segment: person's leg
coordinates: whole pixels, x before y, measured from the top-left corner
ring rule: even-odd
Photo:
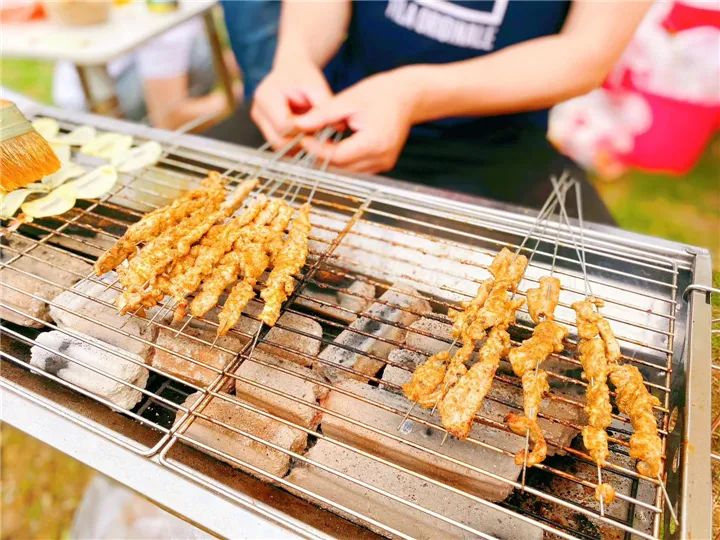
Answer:
[[[236,0],[222,0],[222,4],[231,45],[235,56],[243,75],[245,101],[249,102],[260,82],[271,69],[277,41],[277,35],[280,12],[280,2],[271,0],[242,1]]]

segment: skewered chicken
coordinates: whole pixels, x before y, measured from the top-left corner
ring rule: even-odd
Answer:
[[[224,255],[208,277],[204,280],[200,293],[196,295],[190,306],[192,316],[201,317],[216,305],[225,289],[237,280],[243,264],[243,253],[245,246],[261,233],[265,225],[275,217],[276,206],[267,205],[255,219],[250,227],[245,228],[242,235],[236,241],[232,250]]]
[[[176,225],[193,213],[209,204],[220,204],[225,195],[224,182],[223,178],[216,172],[212,172],[201,182],[201,188],[187,192],[167,206],[154,210],[129,227],[120,239],[109,250],[99,257],[94,266],[97,275],[101,275],[115,268],[126,259],[135,253],[139,244],[149,242],[159,235],[163,230]]]
[[[594,298],[588,298],[587,300],[575,302],[572,306],[576,313],[578,333],[581,339],[578,346],[579,358],[583,368],[583,377],[588,381],[585,411],[588,416],[588,425],[584,426],[582,430],[583,442],[591,457],[600,467],[606,464],[608,455],[608,437],[606,429],[612,421],[611,414],[612,410],[609,397],[609,389],[607,385],[608,367],[605,343],[599,334],[598,321],[602,319],[595,307],[601,306],[602,302]],[[609,504],[614,496],[611,486],[601,483],[596,487],[595,498]]]
[[[516,311],[512,307],[512,303],[507,296],[507,290],[517,287],[528,261],[523,255],[516,256],[504,247],[496,256],[490,266],[491,274],[503,280],[489,279],[481,283],[474,299],[468,303],[464,304],[465,310],[461,312],[453,310],[449,310],[449,316],[453,322],[453,336],[463,341],[463,345],[450,360],[450,353],[434,355],[417,368],[406,388],[405,395],[425,408],[435,407],[450,388],[464,376],[467,371],[465,364],[471,357],[477,341],[484,337],[488,319],[496,319],[504,313]],[[487,305],[489,296],[495,294],[491,307]]]
[[[204,238],[198,246],[193,246],[191,252],[197,248],[192,265],[183,273],[171,280],[168,291],[178,304],[179,309],[183,314],[187,303],[184,298],[196,291],[204,278],[212,272],[215,266],[225,253],[229,251],[237,240],[242,235],[244,227],[254,220],[266,204],[267,200],[264,196],[260,196],[257,201],[238,216],[227,223],[213,227],[206,236],[212,236],[212,240],[205,243]],[[215,228],[215,235],[211,234]]]
[[[242,257],[242,269],[244,276],[243,280],[236,284],[231,291],[219,316],[218,334],[223,335],[236,324],[249,301],[255,296],[254,287],[257,281],[269,265],[278,246],[275,240],[282,237],[293,213],[291,206],[284,204],[278,208],[277,216],[271,227],[265,230],[268,234],[261,234],[249,245],[244,249]]]
[[[194,243],[201,239],[206,232],[218,221],[227,217],[238,207],[258,182],[254,180],[245,182],[239,186],[228,201],[218,206],[212,206],[197,211],[178,225],[162,234],[150,243],[135,257],[131,260],[128,266],[120,275],[120,281],[127,289],[118,298],[117,306],[123,314],[136,306],[136,299],[138,291],[142,291],[145,285],[174,260],[187,254]]]
[[[620,410],[630,417],[634,432],[630,439],[630,456],[639,460],[637,464],[637,469],[641,474],[653,478],[657,477],[661,469],[662,446],[661,440],[658,435],[656,419],[652,412],[653,406],[661,405],[658,398],[649,393],[644,383],[642,375],[636,367],[625,364],[612,366],[610,373],[610,380],[616,388],[616,402]]]
[[[491,330],[485,343],[479,353],[479,359],[455,385],[449,389],[438,405],[442,423],[449,433],[460,439],[467,438],[472,427],[473,419],[492,385],[495,373],[502,356],[506,354],[510,344],[510,338],[505,328],[496,327]]]
[[[274,267],[261,294],[262,299],[266,302],[260,316],[260,320],[269,326],[273,326],[279,317],[282,305],[292,293],[295,287],[295,280],[293,276],[299,272],[305,264],[308,253],[308,240],[311,229],[310,216],[310,204],[304,204],[298,211],[290,227],[288,238],[283,250],[279,252],[274,262]]]
[[[567,329],[554,321],[554,311],[559,299],[559,280],[551,276],[546,276],[540,279],[538,288],[527,290],[528,312],[537,324],[533,331],[533,335],[517,347],[511,350],[508,355],[514,373],[522,379],[523,395],[524,417],[510,413],[506,419],[508,425],[517,435],[529,435],[529,442],[533,443],[532,450],[526,453],[525,449],[518,452],[515,457],[516,463],[532,466],[543,461],[546,457],[547,447],[542,431],[537,423],[537,414],[544,395],[548,392],[547,373],[538,367],[553,352],[561,352],[564,348],[563,341],[568,333]]]
[[[518,435],[524,435],[528,434],[529,440],[532,444],[532,449],[526,454],[525,449],[521,449],[515,456],[515,464],[520,465],[526,463],[528,467],[541,463],[545,458],[547,454],[547,444],[541,429],[538,423],[525,416],[509,412],[505,419],[506,423],[511,430]]]
[[[564,348],[563,341],[568,333],[568,329],[552,320],[547,320],[539,323],[535,328],[531,337],[527,339],[520,345],[514,348],[509,352],[508,357],[514,372],[517,376],[521,377],[527,372],[533,370],[551,354],[561,352]]]
[[[560,287],[560,282],[558,278],[551,276],[544,276],[540,278],[538,288],[528,289],[526,294],[528,310],[532,320],[538,323],[545,319],[552,319],[554,311],[559,301]]]

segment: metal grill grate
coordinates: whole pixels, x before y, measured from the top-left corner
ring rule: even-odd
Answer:
[[[555,456],[528,471],[526,483],[468,459],[459,444],[508,462],[515,453],[507,447],[514,439],[496,412],[521,409],[521,384],[510,370],[501,368],[494,384],[504,390],[488,395],[488,407],[475,418],[476,425],[500,435],[487,439],[477,427],[469,439],[450,448],[437,443],[444,432],[437,416],[414,411],[397,431],[374,420],[394,417],[399,425],[411,404],[399,395],[398,376],[412,372],[408,363],[357,345],[364,339],[425,358],[429,352],[409,342],[409,334],[449,346],[449,334],[432,330],[448,324],[447,309],[474,295],[477,284],[488,276],[487,264],[501,246],[517,247],[531,226],[531,218],[518,213],[486,209],[311,170],[248,152],[232,171],[235,183],[266,163],[259,191],[283,181],[275,196],[299,188],[295,205],[307,199],[318,176],[322,181],[314,195],[310,257],[299,284],[273,333],[265,329],[253,347],[257,318],[247,313],[227,341],[212,342],[216,321],[210,316],[180,330],[155,311],[147,319],[132,315],[120,324],[99,319],[56,300],[63,290],[100,309],[115,309],[109,296],[120,289],[111,281],[69,267],[84,267],[114,242],[127,226],[205,176],[209,170],[225,171],[232,163],[219,152],[197,151],[186,143],[176,146],[156,165],[134,175],[124,174],[111,195],[81,204],[68,214],[23,225],[2,245],[3,289],[27,299],[26,307],[2,299],[0,307],[28,323],[24,326],[3,321],[2,363],[26,369],[31,345],[52,352],[53,356],[142,394],[139,404],[128,410],[48,371],[30,368],[34,374],[122,413],[122,421],[99,421],[86,413],[72,416],[108,439],[241,504],[247,504],[246,496],[196,466],[187,447],[195,448],[388,536],[414,537],[391,512],[409,511],[452,535],[494,536],[461,516],[431,507],[421,493],[411,499],[366,472],[388,470],[400,485],[418,486],[432,496],[458,501],[532,527],[547,535],[568,538],[621,537],[660,538],[679,534],[688,513],[679,511],[681,528],[672,524],[658,480],[639,476],[629,455],[630,421],[616,412],[610,430],[611,457],[603,478],[617,488],[619,500],[602,515],[591,496],[596,484],[595,467],[579,440],[549,441]],[[667,490],[674,506],[682,505],[682,477],[691,467],[681,449],[690,420],[685,401],[690,351],[686,348],[688,305],[680,297],[696,276],[697,255],[674,245],[645,245],[642,239],[601,229],[588,232],[586,242],[587,267],[594,294],[606,301],[605,313],[623,347],[624,361],[638,365],[661,404],[656,410],[668,473]],[[53,322],[30,306],[45,305],[68,314],[85,327],[112,334],[164,358],[206,373],[202,381],[192,381],[128,353],[118,353],[125,361],[150,371],[147,385],[135,383],[37,341],[38,331],[51,330],[85,341],[85,336],[68,325]],[[559,243],[556,274],[564,282],[557,320],[575,329],[570,304],[583,296],[583,278],[570,233],[550,223],[533,235],[538,247],[520,288],[521,294],[548,270],[556,237]],[[547,368],[554,386],[539,418],[567,434],[580,432],[583,382],[571,338],[565,351],[553,357]],[[221,432],[289,462],[290,475],[238,458],[206,434]],[[460,470],[506,488],[509,495],[494,503],[480,497],[475,489],[420,464],[435,463],[437,471]],[[252,426],[239,425],[217,411],[240,411],[306,442],[299,446],[288,445]],[[316,387],[318,396],[310,397],[247,375],[240,367],[250,362],[278,377]],[[324,352],[336,348],[383,365],[373,375],[341,364]],[[258,393],[324,420],[308,424],[258,404]],[[296,471],[311,470],[333,488],[329,492],[304,485]],[[523,309],[511,333],[516,344],[533,329]],[[334,448],[354,469],[317,459],[319,448]],[[188,344],[185,352],[155,336],[159,332]],[[340,495],[343,490],[364,495],[371,502],[360,504]],[[66,393],[50,400],[58,411],[68,407]],[[349,400],[358,411],[377,411],[378,417],[336,406]],[[223,364],[210,363],[202,351],[224,356]],[[292,321],[305,320],[322,332],[298,328]],[[99,341],[97,350],[119,355],[115,348]],[[290,355],[297,359],[293,365],[273,359]],[[412,324],[422,317],[431,325],[424,329]],[[375,512],[375,501],[395,511]],[[390,300],[393,294],[408,299],[405,305]],[[255,350],[274,351],[274,356],[257,355]],[[278,341],[281,332],[295,337]]]

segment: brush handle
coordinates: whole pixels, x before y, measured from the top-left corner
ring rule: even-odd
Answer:
[[[9,101],[0,99],[0,142],[26,134],[33,131],[32,125],[20,111],[15,104]]]

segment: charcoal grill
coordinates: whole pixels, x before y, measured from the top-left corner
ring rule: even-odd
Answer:
[[[267,386],[241,374],[237,367],[249,361],[254,331],[234,330],[243,345],[236,348],[214,344],[233,359],[221,368],[129,332],[127,328],[73,313],[83,324],[101,328],[206,369],[212,375],[203,383],[187,381],[152,365],[147,386],[134,385],[56,350],[58,356],[142,393],[140,403],[130,411],[54,374],[28,366],[29,351],[40,332],[57,329],[80,338],[84,335],[30,310],[33,303],[58,308],[56,294],[69,290],[88,301],[111,307],[107,300],[84,293],[57,277],[74,271],[59,260],[91,263],[129,224],[197,182],[211,170],[228,171],[235,181],[262,170],[260,191],[281,181],[286,190],[299,188],[296,204],[304,202],[315,184],[310,258],[297,291],[283,311],[320,323],[321,335],[302,332],[280,321],[278,327],[326,347],[359,351],[337,339],[343,332],[370,338],[368,327],[350,323],[360,317],[376,325],[395,325],[407,334],[408,326],[369,311],[359,313],[332,300],[342,294],[393,310],[405,310],[384,299],[383,293],[398,290],[433,307],[427,318],[447,323],[446,310],[473,295],[493,255],[503,246],[517,247],[533,225],[534,212],[398,182],[310,169],[287,160],[272,160],[270,154],[189,135],[178,135],[111,119],[35,106],[28,115],[56,117],[64,131],[83,124],[162,143],[167,153],[157,164],[138,173],[124,174],[110,195],[82,203],[66,215],[34,222],[5,235],[0,269],[44,284],[36,289],[3,279],[2,309],[26,320],[26,325],[2,321],[2,419],[134,489],[183,518],[216,535],[264,537],[388,536],[409,538],[428,534],[405,527],[395,514],[409,511],[454,536],[496,537],[454,513],[438,511],[428,503],[428,494],[452,498],[541,532],[545,537],[710,538],[710,295],[711,263],[707,250],[591,224],[584,229],[588,276],[623,347],[624,360],[638,366],[661,403],[657,410],[667,472],[662,481],[680,523],[674,523],[659,480],[640,477],[628,456],[629,420],[617,413],[610,431],[612,456],[603,478],[617,487],[621,501],[602,515],[591,494],[595,486],[594,466],[578,439],[556,449],[558,455],[528,471],[526,485],[452,456],[447,446],[418,442],[408,432],[443,433],[437,417],[413,411],[399,430],[376,425],[300,395]],[[556,273],[564,283],[557,319],[573,328],[570,304],[583,294],[583,279],[569,231],[550,222],[531,235],[538,247],[520,291],[530,286],[549,268],[555,238],[559,239]],[[295,377],[402,419],[411,405],[397,394],[392,403],[373,400],[373,392],[399,388],[384,372],[408,366],[364,350],[364,355],[387,366],[376,375],[360,377],[370,393],[357,393],[322,377],[319,369],[299,372],[253,356],[252,360],[284,376]],[[233,393],[240,385],[261,390],[388,442],[395,454],[377,452],[329,429],[309,427],[283,417]],[[290,457],[290,474],[278,474],[241,460],[196,433],[195,424],[218,425],[237,438]],[[207,413],[212,403],[224,403],[302,433],[308,444],[294,450]],[[500,501],[488,502],[460,483],[432,474],[399,457],[412,450],[442,466],[460,466],[507,486],[510,495]],[[361,468],[351,470],[312,458],[316,446],[340,448],[344,454],[392,472],[398,484],[416,486],[409,497],[400,495]],[[583,388],[571,345],[556,358],[550,377],[564,387]],[[142,326],[169,332],[210,348],[211,340],[179,332],[164,316],[148,321],[129,315]],[[321,368],[334,367],[331,360],[275,343],[265,331],[257,343],[304,357]],[[295,482],[297,468],[317,471],[335,490]],[[471,435],[463,444],[508,459],[512,452]],[[551,401],[567,409],[581,408],[583,398],[553,390]],[[478,427],[507,431],[502,422],[481,413],[475,420]],[[116,287],[84,270],[69,281]],[[513,336],[518,341],[530,327],[526,312],[520,312]],[[519,381],[506,370],[497,376],[500,382],[519,395]],[[578,430],[579,420],[544,415],[545,421]],[[406,341],[383,337],[378,342],[418,354]],[[375,288],[374,298],[359,298],[354,282]],[[415,334],[450,344],[449,337],[417,329]],[[28,298],[27,307],[5,300],[10,293]],[[491,396],[498,406],[517,408],[519,402]],[[385,514],[362,497],[390,509]],[[346,491],[360,494],[357,500],[342,496]]]

